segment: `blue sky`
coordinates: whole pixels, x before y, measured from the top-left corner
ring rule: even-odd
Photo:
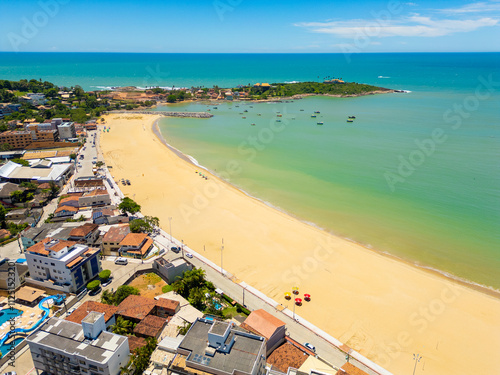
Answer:
[[[248,52],[264,53],[306,52],[443,52],[500,51],[500,0],[468,1],[374,1],[368,0],[354,1],[236,0],[179,1],[161,0],[138,1],[124,0],[0,0],[0,51],[95,52]]]

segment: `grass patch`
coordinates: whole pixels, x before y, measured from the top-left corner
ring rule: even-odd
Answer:
[[[161,277],[157,275],[154,273],[149,273],[143,276],[146,282],[147,280],[148,284],[149,284],[153,285],[161,281],[162,281]]]
[[[173,287],[172,286],[167,284],[168,285],[166,285],[162,287],[162,291],[163,293],[167,293],[173,290]]]
[[[236,307],[227,307],[222,310],[222,314],[225,320],[226,319],[230,319],[236,316],[237,315],[239,315]]]

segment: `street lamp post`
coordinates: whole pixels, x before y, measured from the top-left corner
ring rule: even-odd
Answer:
[[[414,375],[416,370],[416,367],[418,363],[422,358],[423,357],[419,355],[421,354],[413,354],[413,359],[415,362],[415,364],[413,374]]]
[[[223,258],[224,242],[222,238],[221,254],[221,274],[224,275],[223,268]]]
[[[181,240],[182,244],[181,248],[182,252],[182,258],[184,258],[184,244],[183,240]]]
[[[172,244],[172,234],[171,223],[172,217],[170,217],[168,218],[169,222],[170,234],[170,240]]]

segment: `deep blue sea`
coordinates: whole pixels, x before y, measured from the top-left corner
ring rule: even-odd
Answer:
[[[434,269],[500,290],[500,265],[500,53],[458,53],[310,54],[138,54],[62,53],[0,53],[0,79],[42,79],[66,86],[79,85],[88,91],[115,86],[208,87],[230,87],[261,82],[321,81],[328,76],[385,87],[411,91],[406,94],[389,94],[352,98],[309,98],[289,103],[263,103],[250,105],[220,104],[211,119],[168,119],[160,125],[167,141],[213,171],[221,171],[228,159],[236,159],[245,168],[231,182],[248,192],[304,220],[373,248]],[[247,137],[257,137],[276,120],[276,111],[282,112],[287,131],[280,132],[250,161],[240,150]],[[211,108],[198,102],[175,105],[175,109],[199,111]],[[310,114],[320,109],[323,126],[318,126]],[[357,117],[353,124],[346,124],[346,117],[354,113]],[[244,105],[248,110],[243,119],[241,113]]]

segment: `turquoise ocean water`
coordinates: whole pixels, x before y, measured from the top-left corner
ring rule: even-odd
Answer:
[[[248,83],[317,80],[330,75],[353,81],[412,91],[405,94],[389,94],[351,98],[312,97],[287,103],[218,103],[216,108],[198,103],[169,106],[167,110],[211,111],[215,116],[210,119],[170,119],[161,122],[161,129],[167,141],[218,174],[226,175],[228,160],[234,160],[240,169],[229,175],[229,181],[249,193],[306,221],[380,251],[490,287],[500,289],[500,125],[500,54],[358,54],[347,57],[341,54],[255,55],[57,54],[0,54],[0,79],[40,78],[64,85],[79,84],[86,89],[114,86],[167,86],[218,85],[222,87]],[[352,124],[345,121],[349,115],[357,116]],[[314,111],[321,111],[316,119],[310,117]]]

